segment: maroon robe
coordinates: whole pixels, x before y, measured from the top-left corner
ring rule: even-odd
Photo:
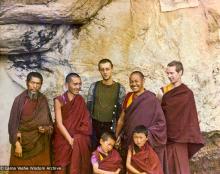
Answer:
[[[166,149],[165,148],[167,138],[166,135],[166,124],[164,115],[159,102],[158,100],[152,92],[145,90],[141,95],[135,98],[129,107],[125,109],[125,114],[124,133],[125,137],[124,137],[126,145],[131,144],[132,142],[132,134],[135,127],[139,125],[144,125],[148,130],[149,138],[149,142],[155,150],[159,158],[165,174],[166,173],[167,173]],[[129,96],[130,94],[126,95]]]
[[[12,107],[8,126],[9,130],[9,136],[11,144],[12,144],[10,160],[10,166],[51,166],[50,151],[50,134],[52,133],[47,132],[43,133],[39,133],[38,127],[41,126],[45,126],[45,127],[53,125],[51,117],[47,100],[45,96],[40,93],[37,100],[30,100],[27,94],[27,90],[23,92],[23,93],[16,97]],[[22,157],[17,157],[14,155],[15,149],[16,135],[18,131],[21,133]],[[9,171],[10,174],[16,173],[17,174],[34,174],[37,172],[29,170],[30,171]],[[38,173],[47,174],[51,173],[51,171],[38,171]]]
[[[200,148],[204,146],[204,141],[200,130],[195,102],[193,93],[186,85],[182,84],[181,85],[164,94],[162,101],[162,108],[164,112],[166,118],[167,126],[167,149],[169,152],[168,156],[169,166],[169,170],[171,174],[173,173],[178,174],[184,172],[184,174],[189,174],[188,158],[189,160]],[[188,161],[187,163],[177,162],[180,160]],[[187,171],[184,169],[188,168]]]
[[[113,150],[108,153],[108,156],[106,156],[103,154],[97,150],[92,153],[95,154],[97,159],[98,159],[99,168],[98,166],[98,168],[102,170],[114,172],[118,169],[122,169],[122,160],[118,152],[114,149],[111,149]],[[101,154],[103,158],[101,161],[100,157],[100,153],[101,153]]]
[[[88,174],[91,172],[90,157],[90,136],[92,131],[91,126],[91,122],[89,114],[86,105],[82,96],[76,95],[72,101],[69,100],[66,92],[62,95],[57,97],[60,102],[62,106],[61,108],[63,124],[69,133],[74,139],[73,149],[69,144],[60,131],[57,127],[55,128],[54,141],[54,150],[55,166],[67,167],[69,164],[70,170],[70,174]]]
[[[131,165],[136,169],[141,172],[145,172],[148,174],[163,174],[163,171],[161,166],[160,161],[157,155],[152,148],[147,142],[140,150],[140,151],[133,154],[134,148],[134,146],[131,146],[130,148],[132,153],[131,160]],[[129,172],[127,173],[131,174],[133,173]]]

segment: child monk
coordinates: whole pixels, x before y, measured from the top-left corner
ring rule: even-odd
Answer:
[[[93,173],[96,174],[119,174],[122,168],[122,160],[118,152],[113,148],[115,144],[116,138],[114,134],[110,132],[105,132],[101,135],[100,142],[100,146],[98,146],[96,150],[92,153],[91,161],[93,168]]]
[[[143,125],[136,126],[133,132],[133,142],[129,147],[127,156],[126,165],[128,172],[128,174],[163,174],[159,159],[157,155],[152,148],[148,142],[148,132],[147,128]]]

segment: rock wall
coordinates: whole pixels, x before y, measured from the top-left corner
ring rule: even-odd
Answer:
[[[0,113],[1,125],[2,123],[0,137],[5,140],[0,145],[4,149],[8,146],[7,123],[13,98],[25,87],[25,78],[28,72],[36,70],[42,73],[45,79],[42,91],[48,96],[52,109],[52,98],[64,90],[63,85],[65,75],[71,71],[77,72],[82,76],[83,84],[82,95],[86,96],[89,85],[100,78],[97,68],[97,62],[104,57],[111,59],[114,64],[114,79],[124,84],[129,92],[128,77],[133,70],[141,70],[146,76],[145,87],[155,92],[162,86],[168,82],[164,70],[167,63],[174,59],[182,61],[185,69],[183,80],[194,92],[202,131],[209,135],[214,131],[220,130],[220,49],[220,2],[216,0],[126,0],[109,1],[86,0],[79,1],[43,0],[39,1],[31,0],[2,0],[0,4],[0,55],[1,81],[0,86],[4,91],[4,95],[11,94],[0,103],[7,106]],[[203,156],[198,156],[193,162],[193,171],[197,172],[202,170],[208,172],[211,168],[214,174],[218,169],[213,158],[208,163],[203,165]],[[209,153],[217,155],[215,159],[220,159],[219,153],[216,153],[220,147],[216,145],[213,151],[209,151],[206,146],[203,154]],[[4,152],[5,158],[0,164],[8,164],[8,150]],[[207,136],[208,145],[212,141],[211,137]]]

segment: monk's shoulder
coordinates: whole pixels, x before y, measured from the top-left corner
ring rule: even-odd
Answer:
[[[65,102],[65,98],[64,94],[62,94],[53,98],[55,104],[55,100],[58,101],[59,101],[59,102],[62,106]]]
[[[147,90],[146,91],[146,95],[147,95],[149,99],[155,100],[156,98],[156,94],[154,92]]]
[[[40,92],[40,97],[45,100],[48,100],[47,96],[44,94]]]
[[[26,90],[22,92],[16,96],[14,100],[14,104],[19,103],[20,100],[23,100],[21,99],[27,95],[27,90]]]
[[[77,96],[76,94],[77,100],[84,102],[85,102],[85,101],[82,95],[78,94]]]
[[[60,100],[63,98],[63,94],[55,97],[54,96],[54,100],[62,101]]]
[[[114,153],[120,156],[118,151],[117,150],[113,148],[112,151]]]
[[[48,99],[46,95],[42,94],[42,100],[46,103],[48,103]]]
[[[82,104],[80,105],[86,105],[86,103],[84,97],[81,95],[79,94],[75,96],[75,100],[78,100],[76,101]]]
[[[27,90],[25,90],[19,94],[15,97],[15,100],[17,100],[24,96],[25,95],[27,95]]]
[[[194,95],[192,90],[185,84],[182,84],[182,88],[184,88],[184,90],[189,94],[187,95],[193,96]]]

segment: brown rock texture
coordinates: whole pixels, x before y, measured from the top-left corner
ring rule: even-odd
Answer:
[[[206,144],[205,147],[200,150],[191,161],[191,168],[192,174],[219,174],[220,172],[220,131],[212,131],[208,133],[204,133],[204,136],[206,140]]]

